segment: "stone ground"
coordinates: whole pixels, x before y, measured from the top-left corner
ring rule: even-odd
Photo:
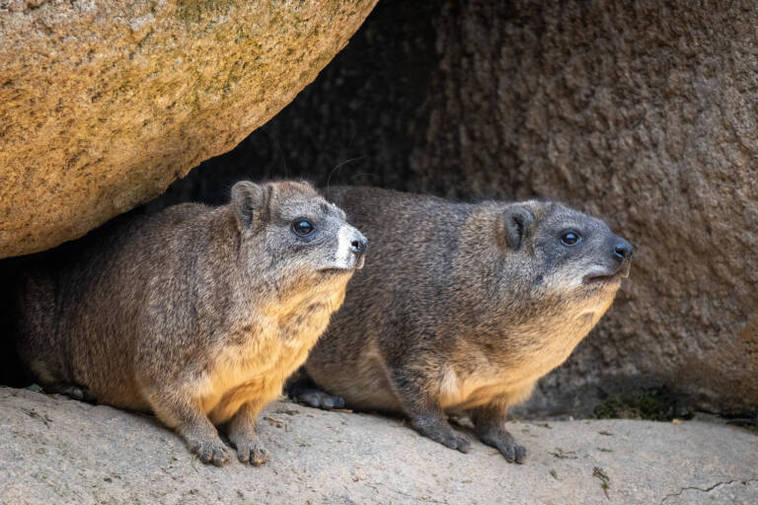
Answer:
[[[525,465],[508,464],[488,447],[475,442],[469,454],[455,452],[417,435],[400,420],[367,414],[317,411],[283,400],[270,405],[260,417],[260,433],[272,457],[266,465],[256,468],[234,462],[221,469],[204,465],[190,455],[181,440],[150,417],[29,391],[0,387],[0,504],[189,504],[374,504],[434,503],[439,504],[706,504],[758,504],[758,436],[743,429],[702,421],[685,421],[680,424],[624,420],[513,422],[510,430],[530,451]]]

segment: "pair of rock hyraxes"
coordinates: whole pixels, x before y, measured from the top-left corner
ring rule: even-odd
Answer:
[[[468,412],[482,441],[499,449],[508,460],[522,462],[526,452],[505,429],[506,409],[529,395],[537,379],[561,363],[609,307],[623,277],[628,275],[632,249],[600,220],[551,202],[461,204],[430,197],[364,187],[331,188],[324,198],[306,183],[285,181],[257,185],[243,180],[232,187],[230,204],[213,209],[196,203],[173,206],[151,217],[136,218],[85,238],[82,252],[65,261],[28,268],[20,285],[19,351],[23,360],[45,388],[125,408],[154,412],[161,421],[178,432],[202,461],[221,465],[231,458],[216,428],[222,426],[241,461],[260,465],[267,456],[254,428],[260,410],[279,395],[285,381],[302,363],[312,383],[295,383],[290,392],[300,400],[320,408],[342,405],[404,413],[422,435],[465,452],[470,442],[448,426],[446,412]],[[372,249],[365,269],[350,279],[363,265],[368,242],[341,211],[371,239]]]

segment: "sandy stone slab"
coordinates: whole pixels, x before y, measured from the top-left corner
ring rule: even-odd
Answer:
[[[28,391],[0,387],[0,504],[74,503],[81,505],[106,503],[225,504],[271,503],[316,504],[330,503],[555,504],[643,504],[758,503],[758,436],[741,429],[703,422],[661,423],[628,420],[512,423],[512,431],[529,449],[527,464],[511,465],[486,446],[475,442],[469,455],[453,451],[419,436],[400,420],[366,414],[318,411],[281,400],[269,406],[260,417],[260,433],[272,456],[266,465],[256,468],[234,462],[222,469],[204,465],[188,453],[179,437],[159,425],[153,418]]]

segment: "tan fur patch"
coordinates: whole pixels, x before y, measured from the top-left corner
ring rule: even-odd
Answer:
[[[341,303],[344,293],[340,292],[326,296],[323,290],[308,297],[298,297],[299,306],[280,306],[267,317],[260,317],[252,326],[259,329],[239,339],[243,344],[236,346],[226,346],[217,357],[212,368],[196,386],[195,395],[207,415],[214,424],[223,423],[233,416],[242,405],[249,402],[265,405],[279,396],[286,378],[305,362],[308,353],[328,324],[331,314]],[[312,309],[304,315],[302,305]],[[288,307],[291,311],[285,312]]]
[[[601,295],[569,304],[556,316],[538,318],[509,332],[512,339],[519,342],[506,365],[495,362],[480,352],[478,358],[480,364],[473,373],[466,374],[449,366],[443,371],[439,384],[440,405],[445,409],[460,410],[488,404],[497,398],[507,398],[509,406],[524,401],[529,397],[537,380],[564,362],[579,342],[589,332],[612,303],[613,297],[607,295],[610,291],[603,291]],[[477,351],[465,345],[458,352],[471,358]]]

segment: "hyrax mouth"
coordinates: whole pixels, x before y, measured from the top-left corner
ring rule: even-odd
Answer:
[[[334,274],[345,273],[351,273],[355,271],[359,270],[363,268],[365,263],[365,256],[361,255],[355,259],[353,264],[351,266],[341,267],[336,266],[324,268],[319,270],[319,272],[324,273]]]
[[[594,274],[588,275],[583,278],[583,283],[588,284],[605,282],[620,279],[620,276],[617,272],[612,274]]]
[[[330,275],[351,274],[363,268],[364,261],[361,258],[354,266],[350,267],[330,267],[317,270],[322,274],[325,275]]]
[[[356,270],[353,268],[349,268],[332,267],[328,268],[319,269],[318,272],[324,275],[333,275],[348,274],[353,272]]]
[[[583,277],[583,283],[587,284],[591,283],[616,281],[622,278],[628,278],[630,271],[630,261],[623,261],[618,267],[613,270],[599,270],[591,272]]]

